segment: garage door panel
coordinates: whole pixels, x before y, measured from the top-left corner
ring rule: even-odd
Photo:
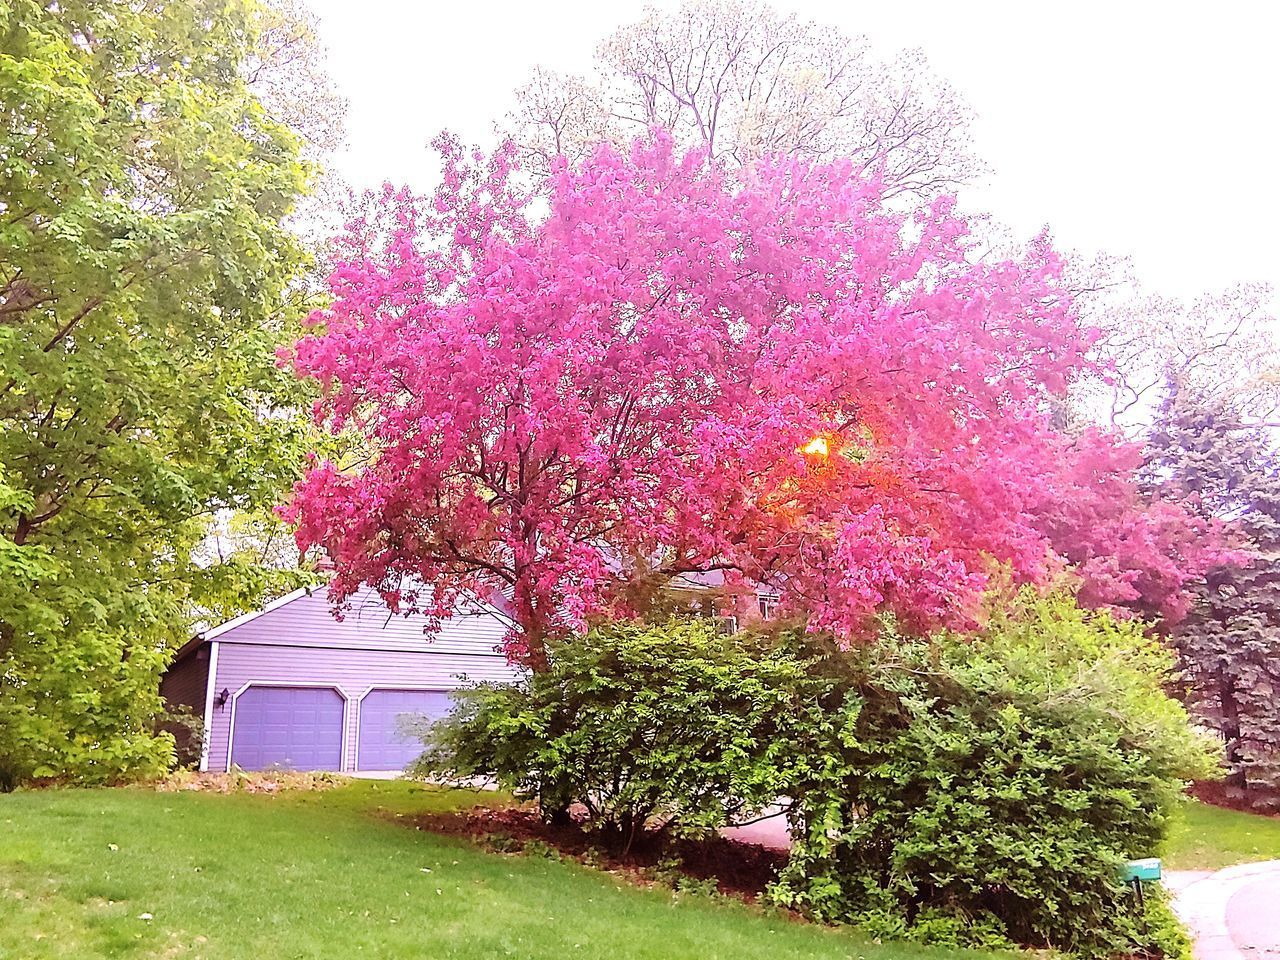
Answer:
[[[423,719],[438,719],[447,715],[453,708],[452,695],[446,691],[390,689],[374,689],[360,703],[357,765],[359,770],[401,770],[421,754],[423,747],[420,740],[404,731],[405,722]]]
[[[249,687],[236,700],[231,763],[246,770],[277,768],[300,770],[341,770],[345,699],[331,687]]]

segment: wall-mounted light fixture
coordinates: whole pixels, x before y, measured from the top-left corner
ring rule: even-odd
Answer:
[[[230,689],[224,688],[217,696],[216,702],[219,707],[224,706],[230,698]]]

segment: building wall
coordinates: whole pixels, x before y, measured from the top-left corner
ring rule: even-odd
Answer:
[[[236,698],[252,684],[334,687],[346,700],[343,769],[354,770],[360,701],[373,688],[450,690],[474,681],[511,682],[519,676],[502,655],[491,648],[464,653],[438,652],[434,649],[402,650],[346,649],[287,645],[282,643],[254,644],[227,642],[228,635],[221,636],[219,646],[212,712],[208,769],[215,771],[227,770],[231,743],[231,727]],[[229,698],[224,705],[217,705],[217,694],[226,689]]]
[[[209,648],[207,644],[190,651],[167,670],[161,681],[160,692],[169,708],[188,707],[196,719],[204,715],[209,665]],[[194,764],[201,759],[201,737],[193,734],[193,728],[183,723],[165,722],[162,727],[174,736],[178,761],[183,764]]]
[[[198,714],[202,713],[205,705],[206,687],[209,664],[209,652],[208,645],[204,645],[190,651],[180,660],[171,665],[162,678],[160,688],[161,695],[170,706],[186,706]]]
[[[451,690],[474,681],[512,682],[519,675],[497,648],[505,627],[497,618],[470,617],[452,631],[447,626],[434,637],[425,637],[419,624],[414,632],[383,630],[388,616],[362,618],[360,631],[343,624],[331,631],[315,614],[316,609],[328,616],[328,605],[312,596],[295,601],[218,636],[218,670],[214,679],[214,704],[211,709],[208,769],[225,772],[232,747],[232,720],[238,696],[251,685],[330,686],[347,700],[342,769],[355,769],[360,702],[371,689]],[[344,645],[323,646],[336,633]],[[278,617],[290,607],[304,607],[288,617]],[[218,694],[225,689],[228,703],[218,705]],[[268,618],[274,621],[273,631],[260,626]],[[252,635],[253,644],[243,640]]]
[[[162,691],[170,702],[187,704],[203,715],[207,696],[212,693],[204,767],[216,772],[228,769],[235,701],[250,685],[323,686],[334,688],[346,699],[343,769],[354,769],[361,698],[372,688],[451,690],[472,681],[510,682],[519,672],[509,666],[500,648],[507,626],[497,615],[484,609],[460,610],[458,615],[434,626],[424,617],[393,615],[374,591],[360,591],[339,620],[334,617],[324,587],[256,615],[208,632],[211,638],[173,665],[162,681]],[[215,664],[215,676],[207,683],[210,660]],[[227,698],[224,704],[217,703],[223,690]]]
[[[303,596],[220,633],[211,631],[220,641],[269,645],[309,645],[357,649],[418,651],[430,650],[439,653],[488,654],[496,652],[506,630],[505,624],[491,612],[479,607],[472,611],[463,611],[433,627],[425,617],[392,614],[375,591],[364,589],[352,597],[350,607],[341,612],[342,619],[335,618],[324,587],[319,587],[309,596]]]

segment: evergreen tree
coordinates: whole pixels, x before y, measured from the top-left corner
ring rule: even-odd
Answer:
[[[1187,703],[1200,720],[1218,732],[1225,742],[1232,784],[1248,792],[1259,806],[1280,803],[1280,454],[1265,429],[1253,426],[1227,404],[1172,390],[1163,405],[1150,436],[1146,481],[1156,495],[1193,505],[1205,515],[1231,524],[1240,539],[1235,560],[1211,570],[1200,587],[1194,608],[1173,634]]]

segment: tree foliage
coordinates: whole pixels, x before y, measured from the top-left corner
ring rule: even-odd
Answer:
[[[98,781],[159,768],[169,761],[172,741],[155,733],[158,677],[174,645],[189,636],[194,606],[214,607],[243,584],[220,566],[195,563],[192,552],[218,510],[265,507],[292,480],[300,425],[271,411],[296,396],[296,385],[272,364],[273,348],[298,312],[289,292],[303,253],[282,224],[306,183],[297,137],[252,94],[244,67],[258,56],[262,9],[238,0],[185,0],[138,4],[15,0],[0,12],[0,389],[0,767],[11,777],[69,775]]]
[[[1086,266],[1077,265],[1080,302],[1101,333],[1096,347],[1103,362],[1102,376],[1082,385],[1080,400],[1091,418],[1141,436],[1156,418],[1169,383],[1208,402],[1226,404],[1246,419],[1257,423],[1272,421],[1280,407],[1280,345],[1275,336],[1275,319],[1268,307],[1270,292],[1265,286],[1245,284],[1189,302],[1147,294],[1115,263],[1106,259]]]
[[[1173,658],[1141,625],[1083,611],[1069,594],[1026,591],[1000,597],[979,637],[908,638],[886,621],[872,643],[849,652],[826,635],[794,629],[721,635],[709,620],[598,626],[581,642],[552,644],[549,667],[516,686],[482,685],[462,693],[456,714],[428,729],[420,771],[457,778],[489,777],[556,812],[577,804],[604,843],[626,848],[641,830],[707,831],[741,819],[784,796],[793,837],[790,858],[768,897],[823,921],[855,922],[872,934],[954,945],[1054,947],[1082,955],[1186,955],[1186,941],[1166,905],[1157,897],[1144,915],[1119,877],[1124,860],[1157,854],[1185,779],[1211,774],[1216,759],[1208,739],[1192,734],[1184,708],[1163,691]]]
[[[600,45],[592,77],[564,76],[540,67],[518,92],[509,125],[529,170],[546,174],[557,156],[580,162],[604,139],[621,146],[655,126],[671,131],[680,145],[704,147],[714,161],[743,170],[764,156],[780,152],[822,162],[847,157],[860,172],[878,174],[885,194],[927,197],[972,178],[980,169],[969,149],[969,111],[950,87],[931,73],[921,51],[906,52],[890,63],[874,57],[864,40],[852,40],[833,28],[782,14],[764,3],[733,0],[688,0],[672,12],[649,9],[639,21],[620,28]]]
[[[582,642],[553,644],[548,671],[531,674],[519,685],[480,685],[456,694],[459,704],[451,716],[423,731],[427,749],[416,765],[420,773],[463,781],[489,776],[522,798],[538,800],[548,815],[580,805],[587,825],[608,842],[627,847],[644,829],[716,830],[777,800],[784,725],[804,687],[804,667],[794,656],[760,638],[724,635],[711,620],[672,620],[659,624],[608,624],[592,629]]]
[[[1099,433],[1071,436],[1055,427],[1050,405],[1084,369],[1092,334],[1078,323],[1052,247],[1041,237],[1013,260],[973,258],[968,226],[945,197],[910,216],[888,208],[878,187],[845,162],[818,166],[795,158],[763,162],[738,181],[659,134],[621,155],[604,146],[579,167],[558,166],[547,216],[514,186],[511,152],[469,157],[445,137],[445,182],[431,202],[388,190],[371,218],[353,222],[330,280],[334,299],[293,353],[294,366],[326,390],[318,412],[331,428],[363,438],[358,457],[315,465],[290,508],[303,548],[323,544],[338,565],[335,596],[368,582],[392,602],[446,615],[459,592],[508,597],[518,628],[512,655],[540,664],[544,639],[606,613],[625,612],[627,584],[689,572],[725,571],[731,582],[776,583],[785,607],[808,612],[812,625],[855,638],[886,610],[918,628],[971,621],[994,561],[1009,564],[1020,579],[1042,579],[1070,561],[1085,578],[1092,602],[1129,604],[1176,617],[1185,585],[1213,556],[1212,536],[1174,506],[1148,511],[1133,481],[1138,452]]]
[[[1280,455],[1266,429],[1253,426],[1240,409],[1221,399],[1206,399],[1186,390],[1174,390],[1163,405],[1149,439],[1148,484],[1159,493],[1194,503],[1204,514],[1230,521],[1241,538],[1235,558],[1209,571],[1197,590],[1195,606],[1171,637],[1178,653],[1186,701],[1197,717],[1222,736],[1234,784],[1253,793],[1256,803],[1274,805],[1280,801]]]
[[[1003,940],[1094,956],[1148,950],[1185,956],[1186,942],[1166,907],[1158,902],[1144,919],[1119,877],[1124,860],[1158,854],[1169,818],[1186,780],[1212,774],[1215,758],[1207,743],[1191,732],[1184,709],[1163,691],[1173,658],[1138,625],[1081,610],[1068,595],[1026,592],[1002,602],[978,638],[914,641],[887,633],[880,642],[822,663],[830,685],[788,752],[795,760],[784,776],[794,835],[791,857],[772,897],[825,920],[854,922],[880,935],[962,945],[998,946]]]

